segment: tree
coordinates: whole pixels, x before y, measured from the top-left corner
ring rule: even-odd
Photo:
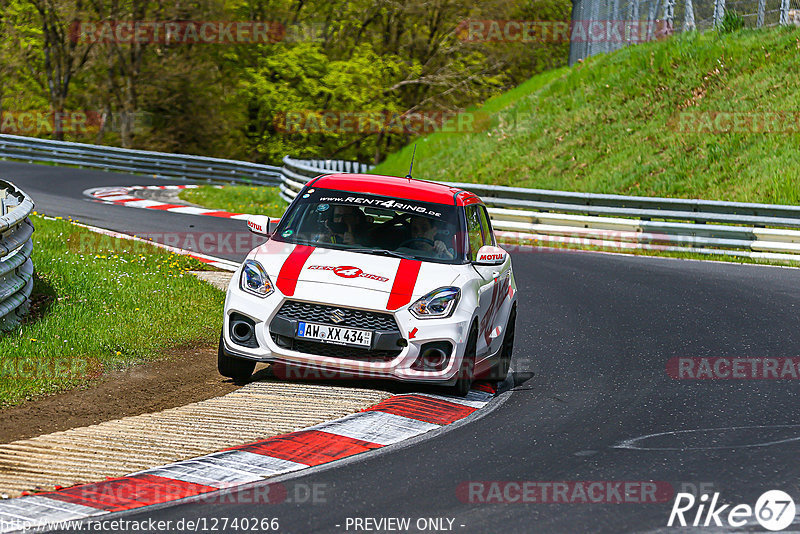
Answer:
[[[281,151],[301,155],[352,157],[380,161],[386,153],[408,142],[413,133],[403,131],[333,132],[326,134],[276,131],[272,123],[283,114],[304,110],[407,113],[418,112],[458,111],[509,88],[546,67],[566,62],[566,46],[549,43],[528,43],[520,47],[507,44],[465,42],[458,35],[458,27],[470,18],[505,19],[529,15],[563,18],[570,3],[563,0],[547,0],[550,5],[563,5],[561,9],[532,9],[529,2],[506,0],[488,0],[478,4],[465,0],[247,0],[236,8],[242,13],[259,14],[272,13],[290,27],[298,22],[321,29],[315,41],[291,42],[253,48],[237,47],[235,60],[245,71],[244,86],[250,112],[249,136],[260,160],[276,161]],[[562,55],[548,64],[541,59],[554,51]]]
[[[22,61],[28,74],[47,96],[51,111],[60,114],[65,111],[71,85],[75,77],[87,66],[92,48],[92,43],[82,44],[71,38],[70,29],[72,24],[86,14],[84,0],[65,1],[49,0],[11,0],[6,11],[9,22],[8,28],[13,28],[10,38],[21,50]],[[52,134],[57,139],[63,139],[64,131],[57,127]]]

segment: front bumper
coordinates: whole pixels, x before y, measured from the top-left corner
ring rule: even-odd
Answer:
[[[385,293],[363,290],[357,296],[352,294],[345,298],[330,297],[316,304],[352,310],[363,310],[393,316],[398,331],[373,331],[373,341],[369,352],[353,349],[354,357],[336,357],[305,352],[294,343],[286,344],[297,333],[297,322],[277,315],[286,301],[309,302],[305,300],[285,297],[277,290],[266,298],[255,297],[242,291],[232,283],[226,297],[223,336],[224,349],[229,355],[261,362],[279,363],[320,373],[307,373],[306,376],[328,378],[332,376],[389,379],[407,382],[433,383],[447,385],[455,383],[463,356],[472,315],[457,308],[450,318],[421,320],[416,318],[404,307],[392,313],[384,309],[353,306],[351,302],[368,303],[384,303],[387,297]],[[423,345],[439,341],[449,342],[452,346],[450,357],[440,370],[420,370],[412,368],[420,357]],[[258,347],[251,348],[235,343],[230,336],[230,316],[235,313],[252,319]],[[346,353],[347,349],[333,344],[334,353]],[[324,288],[320,287],[319,295],[325,294]]]

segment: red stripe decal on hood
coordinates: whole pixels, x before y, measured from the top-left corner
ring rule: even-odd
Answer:
[[[411,299],[421,266],[423,262],[415,260],[401,259],[390,294],[387,305],[387,310],[395,310],[409,303]]]
[[[277,288],[286,296],[293,296],[295,291],[298,279],[305,263],[314,250],[314,247],[303,245],[299,245],[294,248],[285,261],[279,273],[276,283]]]

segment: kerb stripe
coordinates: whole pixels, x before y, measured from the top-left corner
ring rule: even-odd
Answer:
[[[172,501],[216,490],[218,488],[162,477],[142,474],[108,480],[101,482],[77,486],[41,495],[52,499],[70,503],[78,504],[112,512],[132,509],[159,503]]]
[[[310,430],[308,431],[300,431],[275,437],[234,449],[268,456],[312,466],[318,465],[378,448],[382,445],[331,433],[320,431]]]
[[[440,425],[447,425],[459,420],[473,413],[477,408],[454,403],[441,399],[412,394],[395,396],[385,400],[364,411],[379,411]]]

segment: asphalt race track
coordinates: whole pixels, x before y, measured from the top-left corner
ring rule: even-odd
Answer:
[[[84,190],[95,187],[114,186],[183,184],[189,182],[178,180],[155,179],[140,175],[113,173],[103,171],[28,164],[2,161],[0,165],[0,176],[20,187],[33,198],[38,212],[53,216],[70,217],[82,223],[134,235],[153,237],[153,241],[164,241],[156,234],[166,232],[182,233],[189,232],[209,232],[209,246],[212,250],[212,255],[226,259],[241,261],[247,254],[237,250],[233,254],[224,247],[215,247],[213,243],[214,235],[219,232],[247,232],[245,224],[241,221],[140,209],[127,208],[95,202],[82,194]]]
[[[367,532],[363,519],[410,518],[411,532],[417,532],[417,519],[445,518],[439,531],[476,532],[666,532],[675,494],[659,503],[541,503],[471,502],[463,488],[470,482],[652,481],[677,491],[703,488],[706,493],[720,492],[719,502],[754,505],[759,495],[774,488],[800,497],[798,390],[798,380],[675,380],[667,372],[667,362],[673,357],[797,357],[800,353],[800,270],[576,252],[529,251],[513,253],[520,296],[514,369],[518,385],[498,398],[480,417],[402,444],[310,470],[282,481],[289,494],[284,503],[252,504],[252,492],[235,493],[221,502],[189,502],[103,518],[191,521],[204,517],[208,528],[216,518],[217,531],[242,531],[231,527],[232,518],[278,518],[280,532]],[[3,162],[0,172],[32,195],[39,211],[121,231],[195,230],[240,231],[242,222],[97,204],[81,199],[83,189],[106,185],[141,185],[168,183],[135,176]],[[736,531],[764,531],[751,517],[749,525]],[[702,532],[731,531],[707,526]],[[685,517],[694,520],[695,507]]]

